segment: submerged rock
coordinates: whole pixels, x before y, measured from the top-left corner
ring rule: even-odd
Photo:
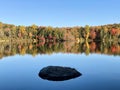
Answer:
[[[68,67],[54,66],[49,66],[44,68],[39,72],[39,76],[43,79],[45,79],[55,81],[61,81],[70,79],[78,77],[82,75],[82,74],[73,68]]]

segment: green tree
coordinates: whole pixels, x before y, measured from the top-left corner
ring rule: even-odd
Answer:
[[[32,31],[32,33],[35,37],[37,34],[37,27],[38,29],[37,25],[33,24],[31,27]]]
[[[18,36],[24,38],[25,38],[27,33],[26,34],[26,30],[25,26],[19,26],[19,31]]]
[[[90,28],[89,25],[86,25],[85,28],[85,32],[86,36],[85,39],[88,40],[89,34],[90,29],[88,28]]]
[[[0,29],[2,29],[3,25],[1,21],[0,24]]]
[[[0,21],[0,38],[3,38],[4,36],[3,25]]]
[[[17,33],[16,30],[17,32],[16,27],[17,26],[12,26],[11,29],[11,38],[17,38],[17,34],[16,36]]]

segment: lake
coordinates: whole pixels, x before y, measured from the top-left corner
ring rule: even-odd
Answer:
[[[73,42],[55,43],[44,43],[46,44],[40,43],[35,44],[31,43],[24,43],[20,42],[18,43],[0,43],[1,46],[0,51],[0,58],[1,56],[0,63],[0,90],[49,90],[47,89],[56,90],[120,90],[120,44],[118,43],[100,43],[96,42],[88,43],[81,43],[83,44]],[[61,66],[74,68],[82,74],[81,76],[76,78],[62,81],[51,81],[40,78],[38,74],[42,68],[43,68],[48,66]]]

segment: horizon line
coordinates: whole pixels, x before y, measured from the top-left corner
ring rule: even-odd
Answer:
[[[30,25],[24,25],[20,24],[22,25],[19,24],[7,23],[0,21],[0,23],[5,24],[7,24],[17,26],[23,26],[27,27],[30,26],[35,25],[39,27],[41,26],[46,27],[61,28],[64,27],[85,27],[87,25],[91,27],[100,26],[111,25],[116,24],[120,24],[120,23],[116,23],[118,22],[114,23],[103,24],[95,25],[88,25],[90,24],[82,25],[77,25],[65,26],[58,26],[46,25],[39,25],[34,23]]]

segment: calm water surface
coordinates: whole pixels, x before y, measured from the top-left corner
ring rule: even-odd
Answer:
[[[120,57],[119,55],[115,56],[114,55],[94,54],[89,54],[87,57],[84,53],[82,54],[63,53],[59,52],[60,53],[46,54],[39,54],[35,56],[33,56],[29,54],[25,54],[23,55],[17,54],[13,56],[9,56],[1,58],[0,61],[0,90],[120,90]],[[80,72],[83,75],[77,78],[64,81],[51,81],[45,80],[40,78],[38,74],[42,68],[46,67],[47,66],[62,66],[74,68]]]

